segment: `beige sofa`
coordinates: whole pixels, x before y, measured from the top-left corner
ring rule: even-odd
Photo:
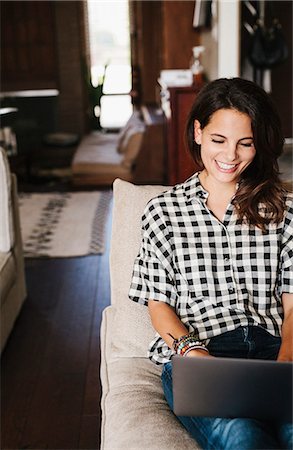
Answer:
[[[122,129],[120,133],[109,133],[93,132],[82,139],[73,158],[71,166],[74,185],[85,185],[110,186],[116,178],[131,181],[133,178],[134,164],[141,148],[145,125],[141,119],[139,111],[135,111]]]
[[[147,348],[155,333],[150,321],[148,309],[129,300],[128,295],[134,259],[138,251],[140,242],[140,223],[143,210],[148,200],[168,188],[161,186],[139,186],[117,179],[114,183],[114,204],[110,261],[111,283],[111,305],[104,310],[101,331],[101,372],[102,392],[101,409],[102,407],[101,450],[194,450],[199,448],[168,407],[164,397],[160,378],[162,366],[157,366],[147,358]]]
[[[1,314],[1,352],[2,352],[26,296],[26,289],[24,271],[24,264],[17,199],[17,188],[16,177],[10,173],[9,167],[6,155],[4,150],[0,147],[0,292]]]

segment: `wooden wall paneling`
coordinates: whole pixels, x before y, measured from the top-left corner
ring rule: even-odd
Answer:
[[[195,1],[188,0],[184,1],[162,1],[163,27],[163,64],[162,68],[167,69],[188,69],[189,67],[192,54],[192,47],[199,45],[200,39],[199,32],[192,27]]]
[[[55,27],[53,11],[54,2],[44,1],[40,2],[28,1],[24,2],[20,1],[11,2],[7,1],[1,1],[1,48],[2,58],[1,70],[2,90],[34,89],[43,88],[53,88],[57,86],[56,67],[55,38]]]
[[[138,46],[138,10],[137,12],[139,2],[135,2],[131,1],[133,2],[129,2],[129,21],[130,43],[130,49],[131,71],[132,84],[131,93],[132,101],[133,105],[139,106],[141,102],[141,85],[140,74]]]
[[[139,70],[141,97],[140,99],[143,104],[156,102],[156,89],[157,81],[162,65],[162,37],[161,32],[162,28],[161,1],[142,1],[138,2],[130,2],[132,15],[133,15],[132,22],[133,26],[137,28],[132,31],[132,64],[137,65]]]
[[[85,25],[84,2],[76,1],[11,1],[1,1],[1,51],[3,56],[1,68],[2,91],[55,88],[59,90],[60,94],[58,98],[58,122],[57,131],[64,131],[82,134],[87,130],[86,103],[87,94],[82,66],[82,60],[86,53],[85,46]],[[53,118],[49,117],[48,122]]]
[[[89,24],[88,17],[88,3],[85,1],[79,3],[79,8],[80,12],[79,17],[79,24],[80,34],[79,47],[81,66],[81,72],[82,84],[81,88],[82,96],[82,103],[81,105],[83,113],[82,114],[82,128],[84,133],[91,131],[91,111],[87,84],[84,81],[84,75],[83,60],[89,66],[91,65],[90,48]]]
[[[286,61],[279,66],[276,66],[272,71],[272,97],[278,107],[282,122],[284,135],[288,138],[293,138],[292,111],[293,100],[292,95],[293,76],[292,69],[293,68],[292,61],[292,49],[293,45],[292,30],[292,1],[272,1],[270,4],[270,9],[267,4],[268,17],[271,21],[273,20],[272,13],[280,22],[282,26],[282,31],[288,47],[288,57]]]
[[[86,103],[85,81],[82,64],[86,56],[86,51],[84,47],[85,38],[82,24],[85,19],[84,15],[83,2],[75,1],[59,1],[55,3],[56,37],[59,81],[58,84],[60,92],[59,99],[59,115],[58,126],[60,131],[64,131],[82,134],[87,130]]]
[[[1,78],[3,81],[3,72],[4,66],[8,72],[11,71],[15,60],[14,49],[12,45],[13,39],[13,29],[12,22],[7,20],[7,16],[11,15],[11,3],[7,3],[6,8],[6,16],[3,12],[3,1],[2,3],[2,7],[0,3],[0,7],[1,15],[0,13],[1,25]],[[7,45],[3,45],[5,41]]]

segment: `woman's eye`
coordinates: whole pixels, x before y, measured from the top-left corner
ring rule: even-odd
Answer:
[[[242,143],[241,145],[244,147],[248,148],[253,146],[253,142],[249,143]]]
[[[212,139],[212,142],[219,144],[225,143],[223,142],[225,141],[221,140]]]

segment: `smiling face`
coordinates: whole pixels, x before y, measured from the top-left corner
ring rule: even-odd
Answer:
[[[215,185],[215,183],[227,183],[231,185],[236,185],[240,178],[241,174],[253,160],[256,152],[253,141],[253,135],[251,125],[251,120],[249,116],[234,109],[220,109],[213,114],[208,124],[202,130],[199,121],[195,120],[194,125],[194,138],[197,144],[201,145],[201,158],[204,166],[203,175],[207,183]]]

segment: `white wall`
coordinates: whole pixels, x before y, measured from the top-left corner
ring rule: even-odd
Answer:
[[[218,77],[231,77],[240,76],[240,0],[219,0],[218,3]]]
[[[212,6],[213,10],[213,14],[211,30],[204,30],[201,34],[201,44],[206,48],[202,58],[202,62],[205,72],[210,80],[222,77],[231,77],[240,76],[240,5],[240,0],[214,0]]]

